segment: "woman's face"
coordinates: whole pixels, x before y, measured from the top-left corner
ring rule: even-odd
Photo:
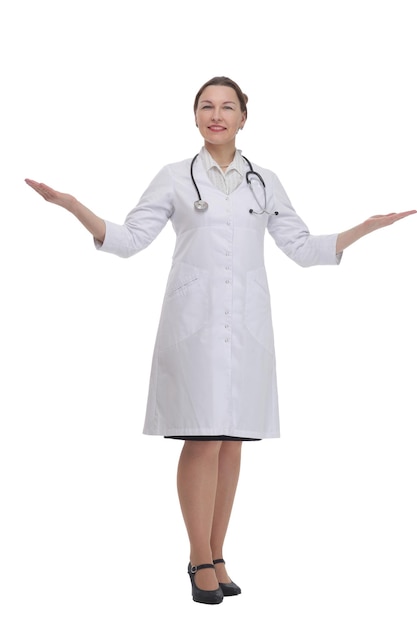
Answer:
[[[246,114],[242,112],[238,98],[234,89],[226,86],[209,85],[202,93],[199,99],[195,117],[198,128],[206,143],[213,145],[226,145],[229,143],[234,143],[235,137],[239,129],[243,128],[246,118]]]

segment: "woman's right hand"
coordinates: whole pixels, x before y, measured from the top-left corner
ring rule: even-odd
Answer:
[[[29,179],[25,179],[25,182],[39,194],[47,201],[58,205],[70,211],[76,201],[74,197],[69,194],[59,192],[48,186],[43,183],[39,183],[33,180]]]
[[[25,179],[25,182],[47,201],[60,206],[66,209],[75,216],[94,237],[99,242],[103,242],[106,234],[106,225],[104,220],[96,215],[86,207],[79,202],[75,197],[69,194],[59,192],[48,186],[43,183],[39,183],[30,179]]]

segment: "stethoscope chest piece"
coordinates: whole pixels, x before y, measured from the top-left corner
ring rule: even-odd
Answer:
[[[208,203],[205,201],[200,199],[194,202],[194,208],[199,211],[204,211],[208,209]]]

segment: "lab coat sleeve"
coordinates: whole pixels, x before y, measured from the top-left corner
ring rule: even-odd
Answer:
[[[304,222],[295,211],[285,191],[278,178],[273,174],[272,186],[273,190],[273,196],[270,200],[272,213],[268,221],[268,230],[278,247],[290,258],[302,267],[308,267],[316,265],[339,265],[343,253],[336,254],[336,242],[338,234],[318,235],[312,235]],[[278,210],[278,215],[273,214]]]
[[[156,176],[142,195],[137,205],[127,216],[123,224],[118,224],[105,220],[106,226],[105,238],[103,242],[94,241],[96,248],[101,251],[112,253],[125,258],[132,256],[147,247],[157,236],[169,220],[174,210],[173,205],[173,189],[169,166],[165,166]]]

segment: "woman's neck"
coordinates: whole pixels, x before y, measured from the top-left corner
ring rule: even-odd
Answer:
[[[222,169],[226,169],[233,160],[235,155],[235,146],[216,146],[212,144],[206,145],[205,143],[205,147],[212,157],[216,162]]]

